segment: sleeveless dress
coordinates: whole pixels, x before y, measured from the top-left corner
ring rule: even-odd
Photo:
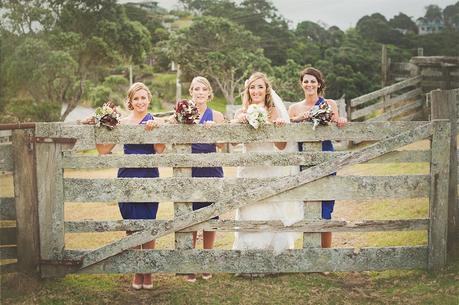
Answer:
[[[278,201],[280,202],[260,203],[254,203],[237,209],[235,219],[238,220],[257,220],[261,221],[266,220],[281,220],[285,225],[289,225],[304,218],[303,203],[298,201]],[[235,232],[235,237],[233,249],[238,250],[260,249],[267,250],[271,250],[278,254],[287,249],[293,249],[295,240],[300,235],[296,232],[242,232]],[[286,176],[291,174],[291,168],[283,166],[254,166],[250,167],[237,167],[237,178],[269,178]],[[277,149],[273,143],[245,143],[243,146],[243,153],[250,152],[281,152],[281,150]],[[288,223],[286,219],[292,220]]]
[[[158,208],[158,202],[119,202],[119,208],[123,219],[156,219],[156,216]],[[153,168],[120,168],[118,171],[118,178],[159,178],[159,170],[154,166]],[[155,150],[153,144],[126,144],[122,147],[124,148],[124,154],[155,154]],[[141,120],[140,124],[144,124],[149,120],[154,120],[153,116],[149,113]]]
[[[192,177],[212,177],[223,178],[224,175],[222,167],[192,167]],[[192,145],[192,153],[212,153],[216,152],[216,145],[207,143],[196,143]],[[212,109],[208,107],[205,111],[200,119],[199,124],[203,124],[208,121],[213,121],[213,113]],[[213,202],[193,202],[192,205],[193,211],[205,207],[209,206]],[[218,216],[213,218],[214,219],[218,219]]]
[[[322,219],[331,219],[331,215],[333,211],[335,202],[335,200],[324,200],[326,201],[322,201]],[[333,143],[329,140],[324,140],[326,141],[322,141],[322,151],[334,151]],[[320,105],[326,101],[322,98],[321,96],[315,104],[316,105]],[[299,151],[303,151],[302,143],[299,143]],[[302,165],[300,168],[301,171],[305,169]],[[336,176],[336,173],[331,174]]]

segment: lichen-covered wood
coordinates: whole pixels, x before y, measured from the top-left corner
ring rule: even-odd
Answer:
[[[38,206],[37,197],[37,187],[35,171],[35,156],[33,148],[29,141],[33,136],[33,130],[14,130],[12,139],[14,160],[15,165],[13,174],[14,180],[15,206],[16,210],[17,232],[17,248],[18,266],[21,272],[27,273],[31,275],[37,275],[39,268],[40,253],[39,234]]]
[[[16,216],[15,199],[12,197],[3,197],[1,198],[0,199],[0,220],[16,220]]]
[[[404,113],[415,110],[415,109],[423,107],[425,105],[425,101],[421,99],[415,101],[408,104],[403,104],[403,105],[399,107],[386,112],[376,117],[367,120],[368,122],[379,121],[386,121],[394,118],[403,114]]]
[[[376,122],[372,123],[350,123],[344,128],[338,128],[333,125],[312,130],[312,123],[287,124],[283,127],[277,127],[273,125],[266,125],[256,130],[245,124],[225,124],[214,126],[210,129],[200,125],[174,125],[162,126],[151,131],[145,131],[143,126],[119,126],[112,131],[87,125],[69,125],[61,123],[38,123],[36,130],[36,136],[45,137],[57,137],[78,139],[73,150],[94,149],[96,143],[129,143],[133,144],[140,143],[164,143],[168,144],[199,143],[210,143],[227,142],[232,143],[290,141],[302,142],[306,141],[335,140],[365,141],[385,139],[399,134],[401,130],[408,130],[421,126],[423,122]]]
[[[64,153],[63,164],[64,168],[119,168],[123,167],[140,168],[152,166],[163,167],[175,167],[178,165],[186,167],[241,166],[277,166],[300,165],[311,166],[329,161],[336,157],[341,156],[347,152],[336,151],[334,152],[305,152],[285,153],[281,152],[271,153],[254,152],[242,153],[220,153],[198,154],[167,154],[145,155],[108,155],[94,156],[80,155],[69,152]],[[394,151],[377,158],[369,161],[369,163],[387,163],[410,162],[430,162],[430,151],[411,151]]]
[[[12,171],[14,167],[14,163],[12,149],[12,144],[0,144],[0,171]]]
[[[63,182],[62,153],[61,144],[51,143],[36,143],[36,150],[37,178],[40,237],[40,251],[41,259],[46,260],[54,260],[61,257],[64,246],[64,225]]]
[[[181,273],[210,272],[249,273],[265,273],[278,272],[282,273],[299,272],[319,272],[358,271],[425,268],[427,259],[427,247],[423,246],[405,247],[365,248],[358,249],[352,248],[335,248],[327,249],[315,248],[288,250],[278,255],[270,251],[256,250],[243,251],[229,250],[184,250],[180,251],[168,250],[157,250],[143,251],[129,250],[80,271],[86,273],[172,272]],[[71,260],[79,260],[90,252],[78,251],[65,251],[65,258]]]
[[[127,202],[144,201],[154,199],[162,202],[169,201],[186,202],[223,200],[229,196],[236,196],[250,190],[255,185],[268,185],[276,182],[279,178],[163,178],[153,179],[131,178],[98,179],[64,178],[65,201],[77,202],[100,201],[114,201],[119,200]],[[409,198],[428,197],[430,185],[430,179],[428,175],[408,175],[406,176],[329,176],[310,183],[282,193],[272,198],[266,199],[265,202],[289,200],[356,200],[376,198]]]
[[[17,259],[18,256],[17,251],[18,250],[16,245],[12,246],[4,246],[0,247],[0,259]]]
[[[397,231],[428,230],[429,219],[405,219],[403,220],[369,220],[355,221],[333,220],[307,220],[299,222],[287,227],[283,225],[281,221],[247,221],[225,220],[211,220],[191,226],[178,232],[191,232],[201,230],[209,231],[232,232],[244,231],[245,232],[258,232],[262,231],[279,232],[362,232],[385,231]],[[123,220],[105,221],[84,220],[80,221],[65,221],[65,232],[70,233],[93,232],[124,231],[135,231],[151,229],[156,221],[165,225],[170,221],[166,220]]]
[[[431,185],[429,211],[431,223],[429,233],[429,246],[428,267],[430,270],[437,271],[444,267],[446,263],[447,253],[448,210],[449,175],[450,145],[451,130],[449,120],[433,120],[434,130],[432,138]]]
[[[397,135],[383,140],[364,148],[359,151],[347,154],[330,162],[311,167],[307,169],[295,176],[289,176],[281,178],[269,185],[253,185],[251,189],[246,191],[216,202],[210,206],[176,218],[171,222],[164,226],[156,226],[153,229],[135,233],[119,241],[111,243],[88,253],[82,259],[81,268],[85,268],[135,246],[185,228],[209,219],[213,217],[246,205],[250,203],[266,199],[275,195],[319,179],[339,170],[344,166],[364,162],[377,157],[398,148],[418,140],[426,138],[432,134],[432,125],[429,123],[422,123],[416,127],[402,132],[399,130]]]

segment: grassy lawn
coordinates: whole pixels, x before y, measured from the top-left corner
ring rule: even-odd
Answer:
[[[192,285],[174,274],[155,274],[154,289],[150,291],[133,291],[129,285],[132,275],[71,275],[58,279],[38,280],[19,274],[1,275],[1,304],[403,304],[459,304],[459,256],[458,255],[445,270],[435,275],[423,270],[392,270],[380,272],[345,272],[326,275],[314,273],[283,274],[278,276],[252,279],[237,278],[230,274],[217,274],[209,281],[199,280]],[[333,215],[335,219],[357,220],[368,219],[403,219],[428,217],[428,198],[415,198],[411,199],[383,199],[364,201],[338,201]],[[350,247],[420,245],[427,244],[427,231],[411,231],[407,232],[334,233],[333,247]],[[400,163],[396,164],[364,164],[352,166],[339,171],[337,175],[384,175],[427,174],[430,166],[426,163]],[[68,202],[65,206],[65,220],[100,219],[121,219],[116,202],[96,202],[84,203]],[[65,234],[66,247],[70,249],[93,249],[124,236],[124,232]],[[85,171],[65,170],[66,177],[79,177],[108,178],[116,176],[116,169]],[[230,249],[233,242],[233,233],[218,232],[215,248]],[[0,175],[0,196],[13,196],[11,175]],[[158,214],[158,219],[171,219],[173,214],[172,203],[161,202]],[[158,248],[172,249],[174,244],[173,235],[158,239]],[[405,149],[427,149],[425,142],[420,142]],[[161,177],[171,176],[171,168],[160,168]],[[225,168],[225,176],[235,176],[235,168]],[[234,213],[226,213],[221,219],[234,219]],[[212,108],[224,107],[217,99]],[[297,248],[302,243],[298,239]]]

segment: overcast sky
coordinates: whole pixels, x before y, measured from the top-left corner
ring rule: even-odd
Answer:
[[[320,21],[329,26],[336,25],[343,30],[354,27],[357,21],[362,17],[377,12],[382,13],[388,20],[401,11],[415,20],[424,15],[426,5],[435,4],[443,8],[457,2],[456,0],[272,0],[280,13],[287,19],[292,21],[291,26],[295,26],[299,22],[306,20],[315,22]],[[162,8],[171,9],[179,2],[175,0],[156,0]],[[143,2],[140,0],[121,0],[120,3],[131,2]]]

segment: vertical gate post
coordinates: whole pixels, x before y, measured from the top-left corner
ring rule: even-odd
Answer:
[[[430,221],[428,241],[428,269],[432,271],[438,271],[445,266],[447,257],[447,242],[448,220],[448,197],[449,175],[449,164],[450,136],[451,132],[449,120],[436,120],[431,123],[433,123],[433,132],[431,144],[431,159],[430,168],[431,184],[429,206]]]
[[[37,180],[39,215],[40,239],[40,252],[42,260],[57,260],[62,259],[64,247],[64,210],[62,152],[62,144],[52,142],[36,142],[36,156]],[[47,269],[46,265],[42,265],[41,272],[43,277],[54,276],[52,268]]]
[[[451,135],[450,139],[451,143],[449,152],[449,174],[448,223],[448,231],[447,246],[448,256],[451,257],[452,253],[459,245],[459,210],[457,192],[457,169],[458,165],[457,160],[457,100],[459,97],[459,90],[451,90],[447,91],[435,90],[430,93],[431,107],[431,119],[448,119],[451,123]]]
[[[304,201],[304,220],[320,220],[322,216],[322,201]],[[303,235],[303,248],[317,247],[321,248],[321,233],[312,233],[305,232]],[[305,142],[301,145],[303,145],[303,151],[322,151],[322,144],[319,140],[318,142]]]
[[[40,252],[38,214],[37,187],[35,172],[34,147],[32,141],[34,134],[33,129],[18,129],[13,131],[12,136],[12,141],[14,164],[14,186],[16,214],[17,244],[18,270],[27,274],[35,276],[39,275],[39,268]]]
[[[175,233],[175,249],[192,249],[192,233]],[[188,202],[174,202],[174,218],[191,212],[192,210],[192,203]],[[177,167],[173,167],[173,177],[191,177],[191,168]],[[173,152],[181,154],[191,153],[191,144],[174,144]]]

